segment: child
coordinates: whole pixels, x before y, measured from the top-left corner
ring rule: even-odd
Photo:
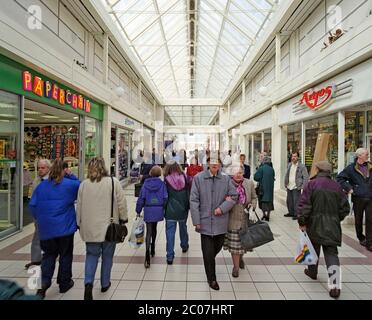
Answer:
[[[144,207],[144,220],[146,223],[146,255],[144,264],[146,269],[150,267],[150,242],[151,244],[151,256],[154,257],[155,253],[155,242],[157,231],[157,222],[164,220],[164,210],[168,195],[166,187],[163,181],[159,178],[162,174],[162,169],[158,166],[154,166],[149,173],[150,177],[146,179],[141,189],[139,197],[137,201],[136,208],[137,217],[139,215]]]

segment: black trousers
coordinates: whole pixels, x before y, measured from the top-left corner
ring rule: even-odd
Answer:
[[[154,249],[155,247],[155,242],[157,234],[157,222],[146,222],[146,252],[149,252],[150,248],[150,246],[151,244]]]
[[[216,269],[215,258],[222,248],[224,242],[225,234],[218,235],[212,236],[201,234],[201,245],[205,270],[207,276],[208,282],[216,281]]]
[[[54,238],[53,239],[43,240],[40,241],[41,248],[44,252],[42,259],[41,267],[42,277],[42,288],[48,288],[51,286],[52,278],[54,273],[56,260],[59,255],[59,266],[57,278],[57,282],[61,290],[66,289],[72,279],[72,265],[73,257],[74,237],[74,233],[72,235]]]
[[[355,228],[357,236],[360,241],[366,240],[368,248],[372,246],[372,198],[353,197],[352,202],[353,200],[353,209],[355,217]],[[365,232],[365,236],[363,233],[363,221],[364,211],[365,213],[365,227],[366,225]]]
[[[296,212],[299,199],[301,195],[301,190],[293,189],[295,190],[287,190],[287,201],[286,199],[287,206],[289,213],[292,217],[294,217],[296,216]]]
[[[324,256],[328,272],[328,276],[332,279],[331,284],[338,285],[340,284],[341,278],[340,268],[340,263],[338,255],[338,251],[337,246],[323,246],[316,244],[312,243],[314,248],[319,258],[320,254],[321,248],[323,249]],[[319,260],[316,265],[310,265],[309,264],[308,269],[311,274],[315,276],[318,274],[318,266]]]

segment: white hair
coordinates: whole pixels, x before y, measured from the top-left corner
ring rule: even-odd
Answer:
[[[363,153],[368,152],[368,149],[364,148],[358,148],[355,153],[356,153],[356,157],[358,157],[362,155]]]
[[[46,159],[39,159],[37,162],[37,166],[41,164],[45,164],[48,168],[51,168],[51,164],[50,160]]]
[[[244,166],[243,166],[239,163],[233,163],[231,169],[231,174],[234,175],[238,172],[241,171],[242,171],[243,174],[244,172]]]

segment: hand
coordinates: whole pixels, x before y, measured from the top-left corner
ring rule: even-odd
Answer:
[[[232,196],[226,196],[225,201],[235,201],[230,197]]]
[[[306,226],[301,226],[299,227],[302,232],[306,232]]]
[[[221,209],[220,208],[216,208],[214,212],[214,215],[217,216],[221,216],[223,214]]]
[[[195,225],[195,230],[198,231],[201,229],[201,225],[200,224],[196,224],[198,225]]]

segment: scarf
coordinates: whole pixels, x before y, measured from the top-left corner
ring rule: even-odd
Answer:
[[[236,189],[239,195],[239,203],[244,205],[246,201],[246,194],[244,186],[243,188],[243,183],[244,179],[240,180],[242,181],[236,181],[233,177],[233,181],[236,187]]]

